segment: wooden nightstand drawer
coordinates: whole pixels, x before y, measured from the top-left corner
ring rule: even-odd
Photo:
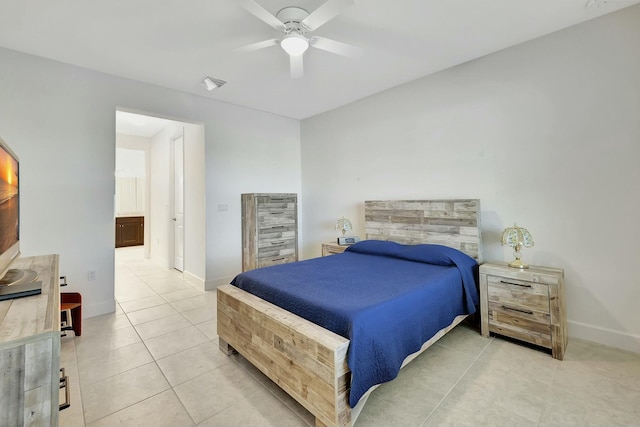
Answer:
[[[503,303],[515,308],[528,309],[545,313],[549,313],[549,285],[525,281],[494,276],[487,276],[488,288],[488,298],[490,302]]]
[[[495,326],[513,328],[518,328],[546,335],[550,337],[551,330],[550,323],[550,316],[548,312],[540,312],[512,305],[500,303],[489,302],[489,321],[490,327]]]
[[[550,332],[545,333],[541,333],[534,330],[510,325],[506,323],[491,323],[489,327],[490,332],[491,332],[506,336],[548,348],[552,348],[552,337]],[[547,330],[551,329],[547,324]]]

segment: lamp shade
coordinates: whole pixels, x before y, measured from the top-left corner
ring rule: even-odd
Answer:
[[[343,218],[339,219],[336,224],[336,229],[342,231],[342,235],[345,235],[347,231],[348,231],[352,230],[352,226],[351,222],[347,219],[343,217]]]
[[[502,234],[501,243],[514,249],[514,254],[515,260],[508,264],[510,267],[519,268],[528,268],[528,266],[521,261],[521,253],[520,251],[522,247],[534,247],[534,239],[528,230],[514,224],[514,226],[505,228]]]
[[[284,51],[291,56],[298,56],[303,54],[309,47],[309,41],[302,35],[296,31],[293,31],[283,39],[280,43],[281,46]]]

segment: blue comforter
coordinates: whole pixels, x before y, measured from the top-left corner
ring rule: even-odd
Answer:
[[[476,261],[458,250],[438,245],[403,245],[392,242],[365,240],[351,246],[342,254],[335,255],[253,270],[238,275],[231,283],[236,286],[302,317],[350,340],[347,362],[352,374],[349,402],[353,408],[371,386],[395,379],[405,358],[416,351],[442,328],[449,325],[457,315],[474,313],[478,302]]]

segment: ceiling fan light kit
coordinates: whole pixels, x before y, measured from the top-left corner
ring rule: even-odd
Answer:
[[[309,41],[302,35],[296,31],[293,31],[283,39],[280,43],[280,45],[284,51],[288,54],[292,56],[298,56],[303,54],[309,47]]]
[[[328,0],[314,11],[310,13],[299,7],[291,6],[283,8],[274,15],[262,7],[254,0],[243,0],[242,5],[246,10],[284,35],[281,40],[274,39],[252,44],[238,50],[243,51],[251,51],[272,46],[279,43],[282,48],[290,57],[290,73],[292,78],[298,78],[303,76],[303,56],[310,46],[322,50],[347,56],[354,52],[348,45],[332,40],[316,36],[308,38],[307,33],[312,32],[354,4],[354,0]]]

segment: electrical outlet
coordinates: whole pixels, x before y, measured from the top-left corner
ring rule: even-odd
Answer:
[[[92,270],[90,271],[88,271],[88,276],[87,274],[88,281],[94,281],[96,277],[96,272]]]

